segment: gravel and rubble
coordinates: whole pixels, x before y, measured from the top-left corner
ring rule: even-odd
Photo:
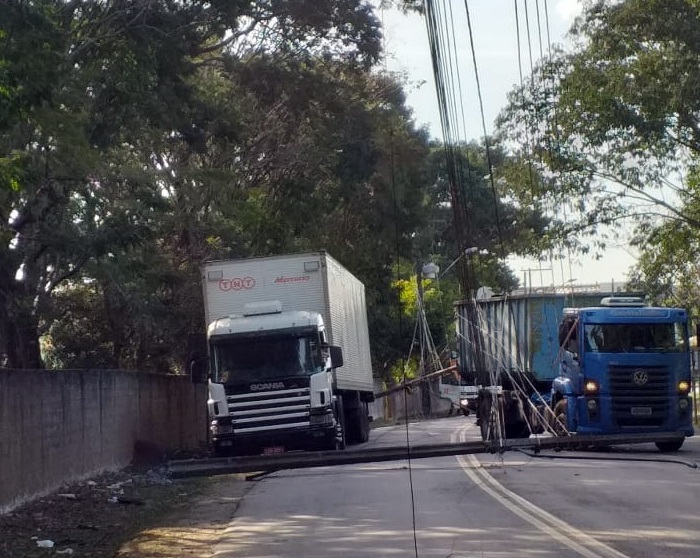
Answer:
[[[248,484],[234,474],[225,477],[172,480],[164,467],[145,471],[128,468],[120,471],[105,473],[84,481],[65,485],[50,495],[30,502],[0,516],[0,558],[28,558],[62,556],[100,558],[122,557],[127,558],[165,558],[179,556],[209,556],[214,544],[233,514]],[[188,538],[193,547],[188,550],[182,547],[182,529],[189,530]]]

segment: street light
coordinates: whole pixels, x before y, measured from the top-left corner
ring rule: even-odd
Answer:
[[[432,262],[424,264],[421,268],[422,276],[427,279],[437,279],[440,268],[438,265]]]
[[[422,272],[425,278],[432,279],[439,279],[445,275],[460,259],[463,256],[471,257],[477,254],[484,255],[488,255],[489,251],[485,249],[481,250],[477,247],[471,247],[464,250],[456,259],[451,262],[443,272],[438,275],[440,268],[435,264],[431,262],[424,265],[422,269]]]

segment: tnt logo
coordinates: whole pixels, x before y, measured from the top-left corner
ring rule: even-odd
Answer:
[[[239,291],[245,289],[251,289],[255,287],[256,281],[251,277],[242,278],[222,279],[219,283],[219,289],[224,292],[229,291]]]

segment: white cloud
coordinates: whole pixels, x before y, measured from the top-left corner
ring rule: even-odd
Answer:
[[[556,13],[567,23],[571,23],[575,17],[581,13],[581,6],[579,0],[561,0],[556,4],[555,9]]]

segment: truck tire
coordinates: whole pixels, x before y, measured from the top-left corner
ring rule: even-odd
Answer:
[[[504,438],[502,424],[498,424],[498,421],[494,418],[496,417],[492,417],[488,419],[482,419],[480,426],[481,432],[481,436],[483,441],[490,441],[502,439]]]
[[[674,452],[679,450],[682,446],[686,438],[679,438],[675,440],[663,441],[655,442],[655,444],[661,452]]]
[[[530,429],[528,423],[524,421],[511,422],[513,423],[506,424],[505,429],[506,438],[513,439],[518,439],[529,438],[530,434]]]
[[[346,440],[347,434],[346,421],[343,408],[343,402],[341,397],[338,397],[334,408],[334,417],[336,421],[336,430],[335,437],[330,440],[330,449],[337,450],[344,450],[346,447]]]
[[[347,434],[347,442],[350,444],[358,444],[368,441],[370,428],[367,404],[363,402],[359,402],[358,406],[353,408],[348,409],[346,414]]]
[[[554,433],[558,436],[564,436],[569,434],[567,426],[567,402],[565,398],[557,402],[552,411],[552,421],[551,426]]]
[[[360,435],[357,443],[364,443],[368,441],[370,436],[370,425],[368,409],[367,403],[362,402],[358,410],[360,417],[359,419],[360,423]]]
[[[489,406],[480,413],[480,426],[481,436],[483,441],[491,441],[505,438],[505,434],[501,418],[500,405],[496,404]]]

